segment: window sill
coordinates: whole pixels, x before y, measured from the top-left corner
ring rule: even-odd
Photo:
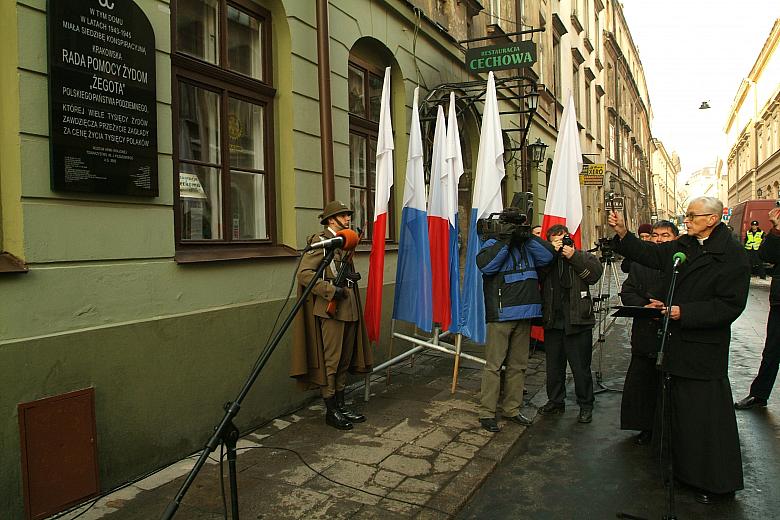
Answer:
[[[6,252],[0,252],[0,273],[26,273],[30,270],[26,266],[25,262],[11,254]]]
[[[229,247],[212,247],[200,246],[187,247],[177,250],[174,259],[177,264],[185,264],[226,261],[235,261],[268,258],[273,258],[296,257],[300,255],[298,251],[286,245],[277,245],[275,246]]]

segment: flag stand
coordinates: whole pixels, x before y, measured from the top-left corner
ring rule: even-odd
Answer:
[[[437,326],[433,337],[426,339],[422,339],[394,331],[395,327],[395,320],[392,320],[392,327],[391,346],[395,338],[412,343],[414,347],[404,352],[393,358],[389,359],[372,370],[371,374],[375,374],[385,370],[389,381],[391,367],[427,348],[435,350],[455,357],[455,368],[453,374],[453,381],[450,393],[454,393],[457,382],[457,375],[460,363],[460,358],[467,359],[484,365],[487,361],[479,357],[462,352],[461,348],[462,338],[462,334],[456,334],[455,345],[440,340],[451,333],[448,331],[441,332]],[[368,402],[370,395],[370,374],[366,376],[366,381],[364,391],[364,401]]]

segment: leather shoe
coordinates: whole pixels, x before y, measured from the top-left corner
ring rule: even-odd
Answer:
[[[642,445],[646,445],[650,443],[652,438],[652,431],[648,430],[644,430],[634,437],[634,444],[642,446]]]
[[[532,425],[532,420],[520,413],[519,412],[516,416],[507,417],[507,420],[509,420],[524,426],[528,426]]]
[[[701,504],[710,505],[724,502],[733,499],[735,495],[734,492],[726,493],[713,493],[706,491],[700,491],[695,494],[695,500]]]
[[[326,409],[325,421],[327,425],[342,430],[349,430],[353,429],[353,425],[349,420],[338,408],[335,397],[324,398]]]
[[[542,415],[546,415],[563,414],[565,411],[565,403],[556,403],[549,401],[544,405],[538,409],[538,413]]]
[[[480,418],[479,420],[481,425],[483,429],[489,432],[495,433],[500,431],[500,429],[495,418]]]
[[[767,400],[752,396],[747,397],[734,403],[734,408],[738,410],[745,410],[750,409],[756,407],[767,407]]]
[[[592,422],[592,409],[585,408],[581,408],[578,417],[578,422],[581,423],[588,423]]]

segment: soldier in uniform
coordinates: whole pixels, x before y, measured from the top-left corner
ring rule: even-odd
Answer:
[[[344,392],[348,372],[355,373],[365,373],[371,371],[372,357],[362,316],[357,283],[361,276],[350,265],[347,278],[342,286],[333,284],[347,252],[337,248],[333,260],[315,284],[300,313],[296,317],[290,375],[295,378],[306,388],[319,388],[326,406],[326,424],[342,430],[353,429],[353,423],[366,421],[364,416],[346,407]],[[320,222],[326,227],[322,232],[309,238],[307,244],[335,237],[337,232],[350,228],[352,211],[341,201],[332,201],[327,204],[320,215]],[[325,255],[325,249],[313,249],[304,253],[297,274],[299,296],[312,279]],[[327,314],[330,301],[335,301],[337,305],[332,315]]]

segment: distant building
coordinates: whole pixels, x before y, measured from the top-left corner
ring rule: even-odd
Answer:
[[[662,142],[657,139],[652,139],[652,178],[654,213],[657,220],[674,220],[681,212],[678,206],[677,189],[677,178],[681,169],[680,159],[676,152],[669,154]]]
[[[727,176],[728,206],[733,206],[738,202],[754,199],[780,199],[780,17],[775,22],[747,77],[740,84],[729,112],[725,127],[728,146],[725,165]]]

